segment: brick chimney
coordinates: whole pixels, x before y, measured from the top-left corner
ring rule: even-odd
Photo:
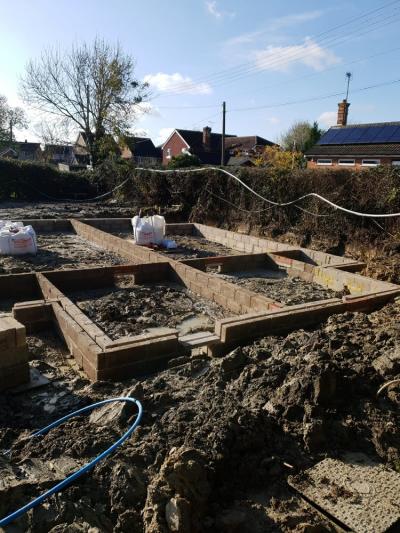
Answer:
[[[340,126],[346,126],[347,124],[348,114],[348,110],[350,105],[345,98],[342,102],[339,102],[338,106],[337,125]]]
[[[205,149],[209,150],[211,147],[211,128],[207,126],[203,128],[203,145]]]

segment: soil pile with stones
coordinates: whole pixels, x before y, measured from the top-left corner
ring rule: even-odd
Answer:
[[[289,277],[270,277],[274,272],[264,276],[260,273],[254,272],[248,273],[237,273],[233,275],[223,275],[222,277],[228,281],[232,282],[252,291],[259,293],[283,304],[288,305],[293,305],[338,297],[343,295],[326,288],[316,283],[307,282],[298,277],[291,278]]]
[[[204,330],[213,330],[215,319],[226,317],[226,312],[223,308],[212,302],[199,297],[186,288],[174,283],[162,283],[164,284],[134,285],[129,288],[110,288],[81,292],[75,292],[70,295],[79,308],[114,340],[124,336],[140,334],[149,329],[163,327],[183,329],[182,333],[189,333]]]
[[[72,420],[40,439],[23,440],[27,433],[76,408],[104,398],[129,394],[143,401],[144,416],[140,427],[126,443],[85,477],[22,518],[14,531],[87,532],[205,533],[326,532],[331,531],[329,525],[288,488],[286,477],[327,457],[339,457],[348,452],[361,453],[400,471],[400,388],[395,388],[377,397],[377,390],[383,382],[400,376],[400,301],[368,315],[348,313],[334,316],[316,328],[296,331],[284,336],[271,336],[237,349],[223,358],[211,359],[204,355],[181,357],[171,361],[168,369],[138,381],[90,384],[72,370],[53,380],[46,388],[21,395],[4,394],[0,398],[0,449],[11,447],[11,455],[0,458],[0,480],[15,476],[12,488],[0,484],[0,510],[1,516],[25,503],[78,466],[91,459],[120,435],[132,419],[131,408],[115,405],[94,413],[89,418]],[[58,377],[66,355],[45,348],[47,341],[37,337],[30,337],[32,363]],[[45,405],[55,406],[55,412],[49,414]],[[34,470],[35,482],[30,481],[29,473]]]
[[[0,274],[11,274],[35,271],[43,271],[57,269],[80,268],[87,266],[106,266],[126,263],[127,261],[110,252],[95,245],[75,234],[71,233],[53,233],[49,234],[41,234],[37,236],[38,246],[38,251],[36,255],[11,256],[0,256]]]

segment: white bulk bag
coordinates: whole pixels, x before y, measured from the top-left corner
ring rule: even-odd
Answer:
[[[135,243],[139,245],[149,245],[154,242],[154,233],[152,224],[150,219],[146,217],[142,218],[135,216],[132,220],[133,231]]]

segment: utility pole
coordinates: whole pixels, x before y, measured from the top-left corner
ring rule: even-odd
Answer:
[[[222,104],[222,129],[221,150],[221,166],[224,166],[225,162],[225,125],[226,109],[226,105],[225,100]]]

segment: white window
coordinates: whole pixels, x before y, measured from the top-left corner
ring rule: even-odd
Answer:
[[[370,167],[374,167],[380,165],[380,159],[363,159],[362,162],[362,166]]]
[[[396,167],[400,166],[400,160],[392,160],[392,166],[396,166]]]
[[[342,166],[354,166],[355,164],[355,160],[353,159],[339,159],[338,164]]]
[[[169,148],[167,149],[167,153],[166,157],[167,159],[171,159],[171,149]]]
[[[332,165],[332,159],[317,159],[317,165],[325,166],[329,166]]]

